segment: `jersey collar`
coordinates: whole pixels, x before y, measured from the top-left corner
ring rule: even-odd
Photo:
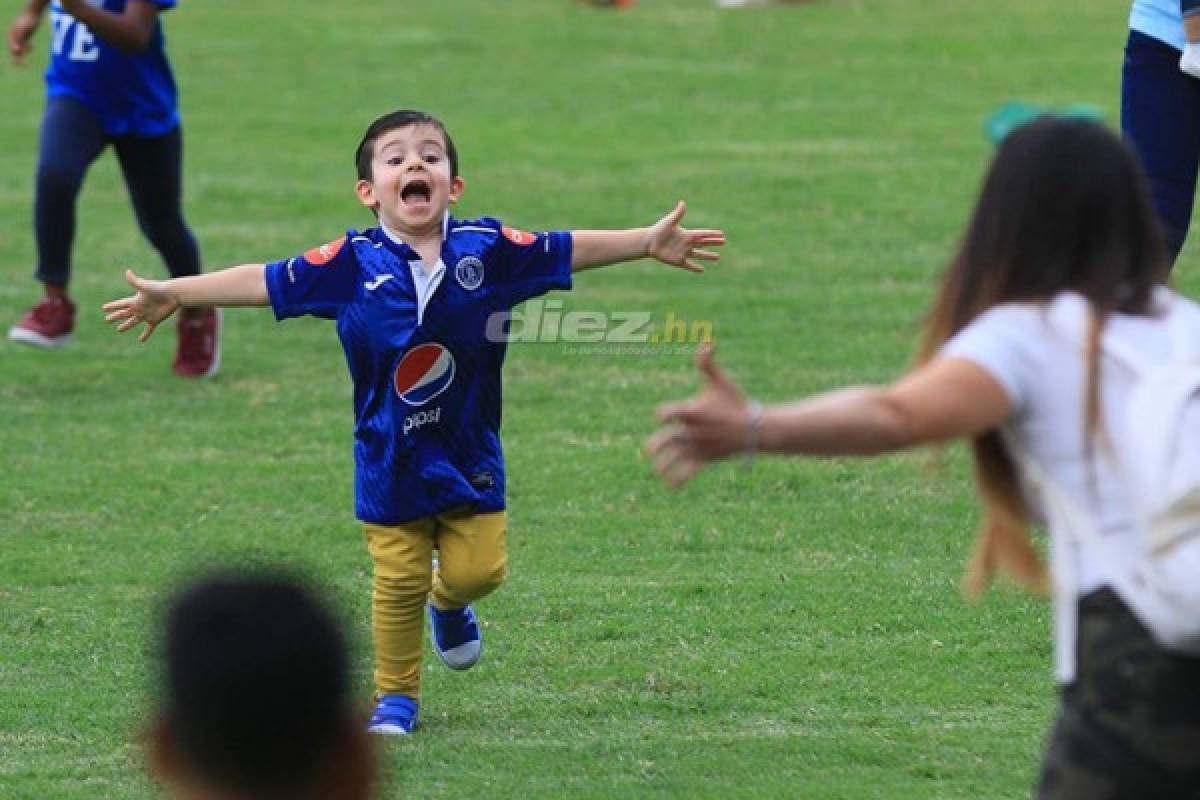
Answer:
[[[421,324],[428,304],[445,276],[446,268],[441,256],[430,271],[426,271],[420,258],[407,259],[417,300],[417,325]],[[406,251],[415,254],[414,249],[380,221],[380,229],[391,242]],[[448,211],[443,218],[442,233],[442,241],[444,245],[450,220]]]
[[[398,234],[394,232],[381,220],[379,220],[379,228],[390,241],[401,247],[407,247],[412,248]],[[446,241],[447,235],[452,219],[447,209],[443,216],[441,231],[441,239],[443,243]]]

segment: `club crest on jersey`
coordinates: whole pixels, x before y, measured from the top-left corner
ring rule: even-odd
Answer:
[[[503,235],[515,244],[522,246],[527,246],[533,244],[536,240],[536,235],[521,230],[503,226],[502,231]]]
[[[309,264],[315,266],[320,266],[326,264],[335,258],[347,240],[344,235],[343,237],[306,251],[303,255],[304,260]]]
[[[455,276],[459,284],[465,289],[469,291],[477,289],[482,285],[484,278],[484,265],[479,258],[472,256],[465,256],[456,263],[455,270]]]
[[[402,357],[395,370],[393,380],[396,393],[407,404],[413,406],[422,406],[445,391],[452,384],[455,374],[455,361],[451,352],[442,345],[435,343],[426,343],[413,348]]]

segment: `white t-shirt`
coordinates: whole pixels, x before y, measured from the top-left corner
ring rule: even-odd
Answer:
[[[1013,411],[1002,427],[1044,470],[1078,507],[1099,523],[1115,554],[1138,552],[1127,498],[1116,466],[1101,443],[1093,439],[1090,459],[1086,450],[1085,419],[1086,367],[1083,332],[1087,331],[1088,304],[1081,296],[1065,291],[1048,304],[1004,304],[981,315],[944,345],[941,356],[969,359],[986,369],[1006,391]],[[1154,365],[1172,356],[1173,338],[1164,316],[1146,317],[1117,314],[1107,321],[1104,336],[1116,338]],[[1129,370],[1118,361],[1105,355],[1101,362],[1100,406],[1102,423],[1116,453],[1122,452],[1127,437],[1136,435],[1124,418],[1131,381]],[[1095,554],[1079,551],[1061,531],[1056,532],[1051,524],[1052,566],[1056,578],[1068,570],[1078,595],[1111,583],[1104,561]],[[1179,313],[1183,305],[1195,306],[1164,287],[1156,293],[1155,306],[1169,314]],[[1057,641],[1058,677],[1068,682],[1073,675],[1072,642]],[[1057,613],[1075,615],[1073,597],[1069,608],[1056,609]],[[1196,324],[1195,340],[1200,342],[1200,324]],[[1036,517],[1042,509],[1031,508]]]
[[[1135,0],[1132,5],[1129,22],[1129,27],[1133,30],[1159,40],[1177,49],[1182,51],[1186,43],[1186,38],[1184,33],[1181,8],[1179,0]]]

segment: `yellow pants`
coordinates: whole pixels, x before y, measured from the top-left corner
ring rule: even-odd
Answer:
[[[430,602],[441,610],[461,608],[493,591],[506,577],[506,514],[502,512],[478,514],[457,510],[395,526],[365,524],[365,533],[374,565],[372,623],[375,651],[375,682],[377,694],[404,694],[419,700],[425,605]],[[432,570],[432,552],[436,548],[440,556],[437,573]]]

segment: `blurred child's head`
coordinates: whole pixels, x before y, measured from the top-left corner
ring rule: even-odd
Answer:
[[[419,234],[440,225],[447,208],[460,197],[465,185],[459,173],[457,150],[443,124],[431,115],[416,110],[398,110],[376,119],[367,129],[356,151],[357,191],[361,202],[375,213],[385,225],[397,232]]]
[[[153,763],[161,779],[182,796],[260,798],[366,797],[372,768],[362,726],[349,710],[346,644],[332,616],[305,587],[285,578],[225,574],[210,578],[185,589],[170,605],[166,618],[161,708],[150,739]]]

